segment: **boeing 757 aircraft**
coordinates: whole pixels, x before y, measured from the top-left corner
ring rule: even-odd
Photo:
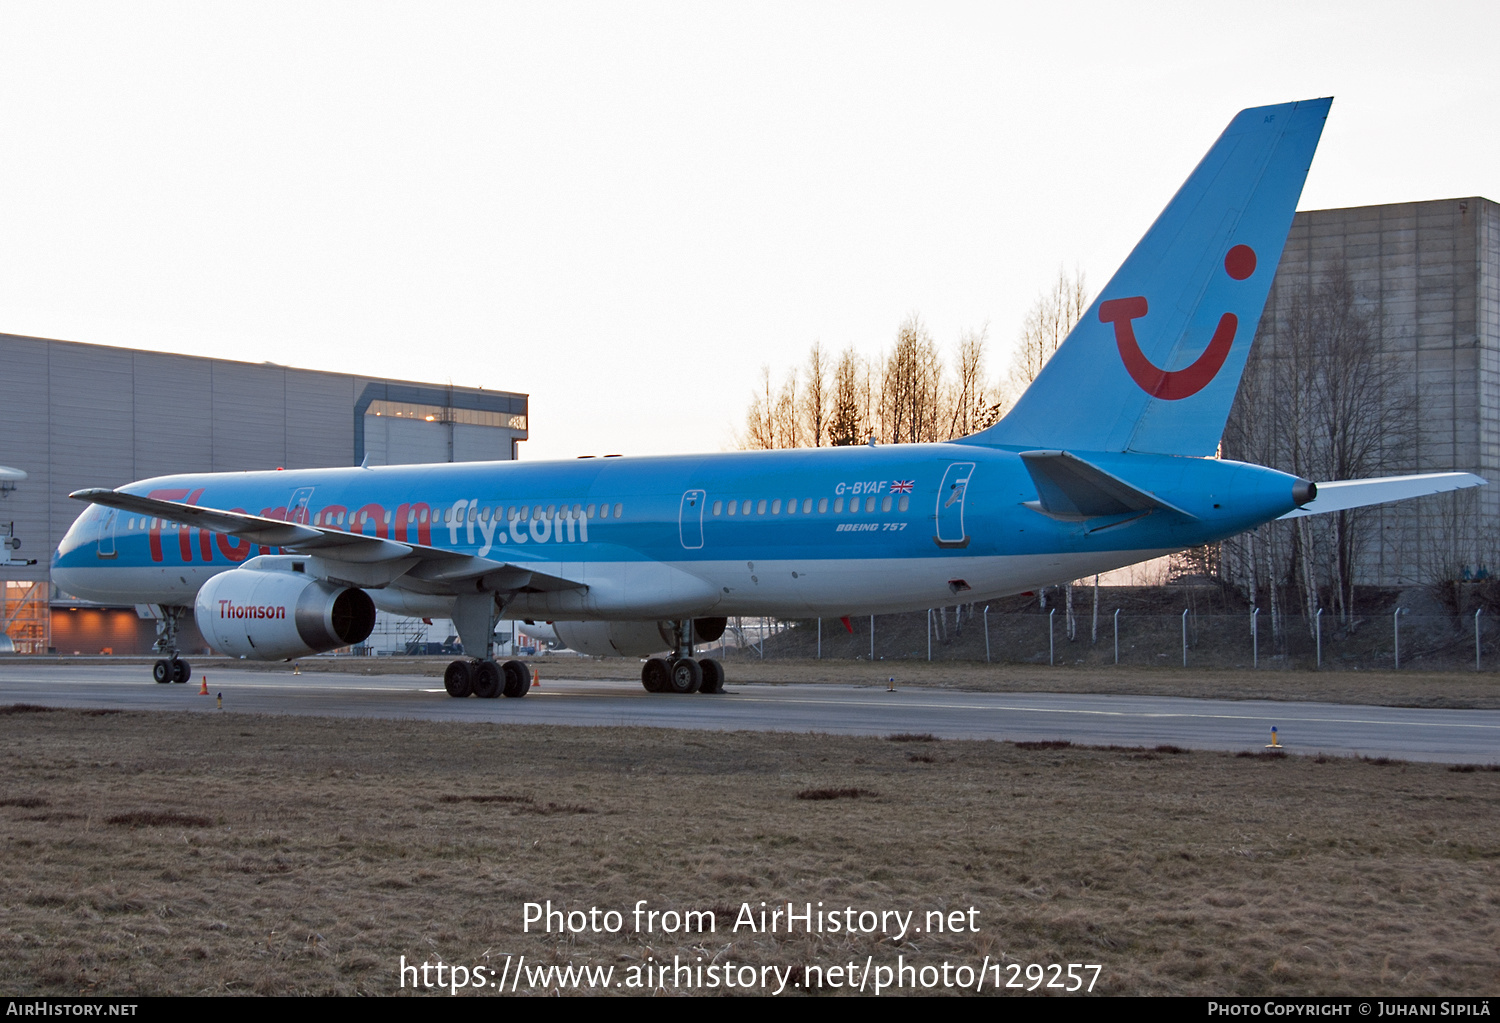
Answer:
[[[528,691],[525,666],[493,660],[494,630],[501,617],[553,619],[564,642],[581,651],[639,656],[670,649],[669,657],[646,660],[642,682],[651,692],[720,692],[725,674],[717,661],[693,658],[695,644],[718,638],[728,616],[833,617],[916,610],[1019,593],[1226,538],[1276,518],[1349,508],[1481,484],[1479,477],[1458,473],[1316,484],[1269,468],[1214,458],[1331,99],[1246,109],[1235,117],[1019,401],[995,427],[948,443],[523,463],[471,463],[179,475],[70,495],[88,503],[53,556],[53,580],[83,599],[157,605],[166,621],[156,681],[186,680],[190,668],[177,656],[177,623],[190,608],[207,643],[225,654],[267,660],[288,659],[362,642],[377,611],[453,618],[470,658],[453,661],[444,678],[451,696],[520,697]]]

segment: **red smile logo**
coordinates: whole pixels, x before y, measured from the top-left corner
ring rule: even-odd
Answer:
[[[1208,346],[1195,362],[1181,370],[1167,371],[1156,366],[1144,356],[1134,335],[1132,321],[1147,315],[1148,305],[1145,297],[1137,296],[1101,302],[1098,315],[1101,321],[1114,324],[1115,336],[1122,361],[1133,380],[1151,396],[1168,400],[1179,400],[1197,393],[1211,381],[1222,367],[1232,347],[1237,328],[1237,318],[1231,313],[1223,314]],[[1252,275],[1256,267],[1255,251],[1245,245],[1237,245],[1230,249],[1224,260],[1225,271],[1234,280],[1243,280]]]

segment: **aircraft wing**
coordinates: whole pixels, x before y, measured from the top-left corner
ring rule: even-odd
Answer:
[[[1488,481],[1472,473],[1448,472],[1404,476],[1324,482],[1317,483],[1316,497],[1312,502],[1279,517],[1285,519],[1346,510],[1472,487],[1486,485]]]
[[[425,588],[440,591],[462,582],[482,579],[494,589],[545,590],[586,589],[586,584],[503,562],[430,546],[369,536],[328,527],[279,520],[251,514],[140,496],[96,487],[71,493],[70,498],[228,534],[260,545],[273,546],[343,564],[347,569],[406,561],[405,566],[392,566],[397,574],[421,581]],[[375,580],[380,575],[347,570],[348,581],[359,585],[360,577]]]

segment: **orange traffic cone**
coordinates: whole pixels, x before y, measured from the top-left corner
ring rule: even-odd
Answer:
[[[539,677],[539,669],[533,666],[533,675],[532,688],[539,688],[540,684]]]
[[[205,696],[210,695],[206,679],[206,675],[201,677],[201,686],[199,695],[203,695]]]

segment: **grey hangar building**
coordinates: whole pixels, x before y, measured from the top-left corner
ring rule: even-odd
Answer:
[[[528,434],[527,394],[327,372],[0,334],[0,360],[8,392],[0,410],[0,464],[25,471],[27,479],[0,483],[0,533],[9,528],[20,545],[0,567],[4,587],[3,626],[16,654],[147,654],[155,640],[156,626],[148,608],[106,607],[78,601],[57,590],[49,578],[50,555],[83,506],[66,495],[86,487],[116,487],[140,479],[181,472],[217,472],[430,462],[512,460]],[[202,648],[190,618],[184,621],[184,649]]]

